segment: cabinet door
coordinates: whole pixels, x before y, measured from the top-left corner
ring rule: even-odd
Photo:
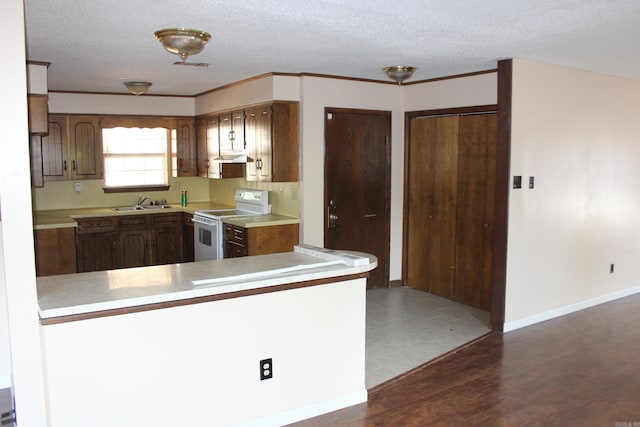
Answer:
[[[258,167],[259,163],[258,161],[260,154],[260,140],[259,142],[260,134],[258,129],[259,121],[259,117],[261,113],[261,108],[256,108],[246,111],[245,130],[245,136],[247,143],[247,150],[248,158],[246,166],[246,179],[249,181],[258,181]]]
[[[289,103],[283,102],[247,110],[246,117],[246,130],[247,150],[249,158],[247,165],[247,180],[252,181],[277,182],[293,182],[298,180],[299,151],[298,146],[298,108],[297,103]]]
[[[194,255],[194,225],[192,221],[193,215],[187,213],[183,213],[182,219],[183,223],[183,262],[193,262],[195,258]]]
[[[195,149],[194,126],[194,121],[190,119],[182,119],[177,121],[177,134],[176,132],[177,144],[177,176],[179,177],[196,176],[196,156]]]
[[[39,134],[43,135],[48,133],[48,96],[44,94],[28,94],[28,108],[29,130],[30,134]]]
[[[157,228],[152,229],[152,257],[151,264],[155,265],[160,264],[170,264],[183,262],[183,243],[182,228],[178,225],[177,227]]]
[[[207,119],[204,117],[198,117],[195,122],[196,144],[196,175],[200,177],[207,177],[208,171],[208,164],[209,158],[208,158],[207,135]]]
[[[245,115],[244,111],[235,111],[235,112],[223,114],[219,116],[219,151],[221,155],[236,154],[240,154],[245,153],[245,127],[244,123],[245,119]]]
[[[102,178],[103,165],[102,160],[103,156],[102,151],[102,146],[101,131],[98,117],[75,117],[73,116],[69,118],[69,156],[71,160],[71,179],[98,179]]]
[[[147,227],[136,229],[122,230],[118,232],[118,268],[125,268],[145,266],[149,264],[148,257],[148,250],[149,232]]]
[[[274,253],[289,252],[293,252],[293,246],[299,243],[299,224],[287,224],[285,225],[280,225],[250,228],[247,229],[247,236],[246,240],[247,251],[247,255],[261,255]]]
[[[67,124],[66,117],[50,115],[49,120],[49,134],[41,137],[42,171],[44,181],[64,180],[68,179],[69,173],[69,167],[67,147]]]
[[[76,259],[76,237],[74,228],[54,228],[52,229],[39,229],[34,231],[35,243],[36,269],[36,275],[41,276],[73,273],[77,272]]]
[[[233,137],[231,133],[232,127],[233,122],[231,113],[219,115],[219,150],[220,154],[225,154],[233,152]]]
[[[246,111],[246,134],[248,157],[246,177],[248,181],[271,181],[271,145],[272,141],[271,134],[271,106],[263,106]]]
[[[272,105],[272,110],[270,124],[270,150],[271,168],[269,180],[275,182],[294,182],[299,180],[299,147],[298,116],[298,102],[277,102]]]
[[[235,153],[246,153],[245,128],[245,111],[236,111],[232,113],[232,151]]]
[[[220,173],[219,162],[216,161],[220,154],[220,135],[221,129],[220,127],[221,121],[219,117],[209,117],[206,122],[206,134],[207,156],[207,162],[208,178],[220,178]],[[230,122],[228,119],[225,123],[226,132],[230,131],[229,130],[228,126]]]
[[[77,235],[77,254],[78,272],[82,272],[97,271],[113,269],[116,265],[115,257],[117,244],[116,243],[116,232],[108,232],[106,233],[90,233]]]

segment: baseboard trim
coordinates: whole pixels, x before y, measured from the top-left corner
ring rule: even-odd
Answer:
[[[504,323],[504,333],[545,321],[581,310],[639,293],[640,293],[640,286],[629,288],[573,304],[530,316],[510,322]]]
[[[341,409],[361,403],[367,402],[367,391],[363,390],[358,392],[347,395],[324,402],[314,404],[284,412],[267,417],[244,424],[240,427],[277,427],[293,423]]]
[[[12,382],[11,375],[7,375],[9,376],[0,376],[0,389],[12,388]]]

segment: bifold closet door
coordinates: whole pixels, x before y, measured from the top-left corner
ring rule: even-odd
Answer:
[[[490,310],[491,306],[493,244],[493,221],[494,209],[496,141],[497,126],[496,113],[460,116],[458,143],[458,179],[455,278],[455,300],[479,308]]]
[[[407,210],[406,285],[473,306],[489,310],[491,301],[492,271],[492,226],[494,207],[496,127],[496,113],[419,117],[410,120],[409,152],[407,177],[408,193]]]
[[[407,217],[408,230],[407,237],[407,285],[415,288],[424,290],[450,299],[454,299],[455,259],[455,240],[456,218],[458,139],[459,116],[448,116],[446,117],[424,117],[411,120],[410,130],[408,183],[409,187]]]

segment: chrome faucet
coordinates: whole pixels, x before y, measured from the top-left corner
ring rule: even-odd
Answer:
[[[136,206],[140,206],[150,197],[148,196],[144,196],[140,195],[137,200]]]

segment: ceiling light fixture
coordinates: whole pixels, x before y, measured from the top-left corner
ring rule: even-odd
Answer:
[[[383,69],[384,73],[391,79],[398,83],[398,85],[402,85],[404,81],[412,76],[416,69],[415,67],[409,66],[388,66]]]
[[[151,86],[152,84],[151,82],[133,81],[128,81],[123,83],[129,91],[136,96],[145,94]]]
[[[159,30],[154,32],[156,38],[169,53],[177,54],[181,59],[184,64],[188,56],[200,53],[211,37],[209,33],[199,30],[183,28],[171,28]]]

